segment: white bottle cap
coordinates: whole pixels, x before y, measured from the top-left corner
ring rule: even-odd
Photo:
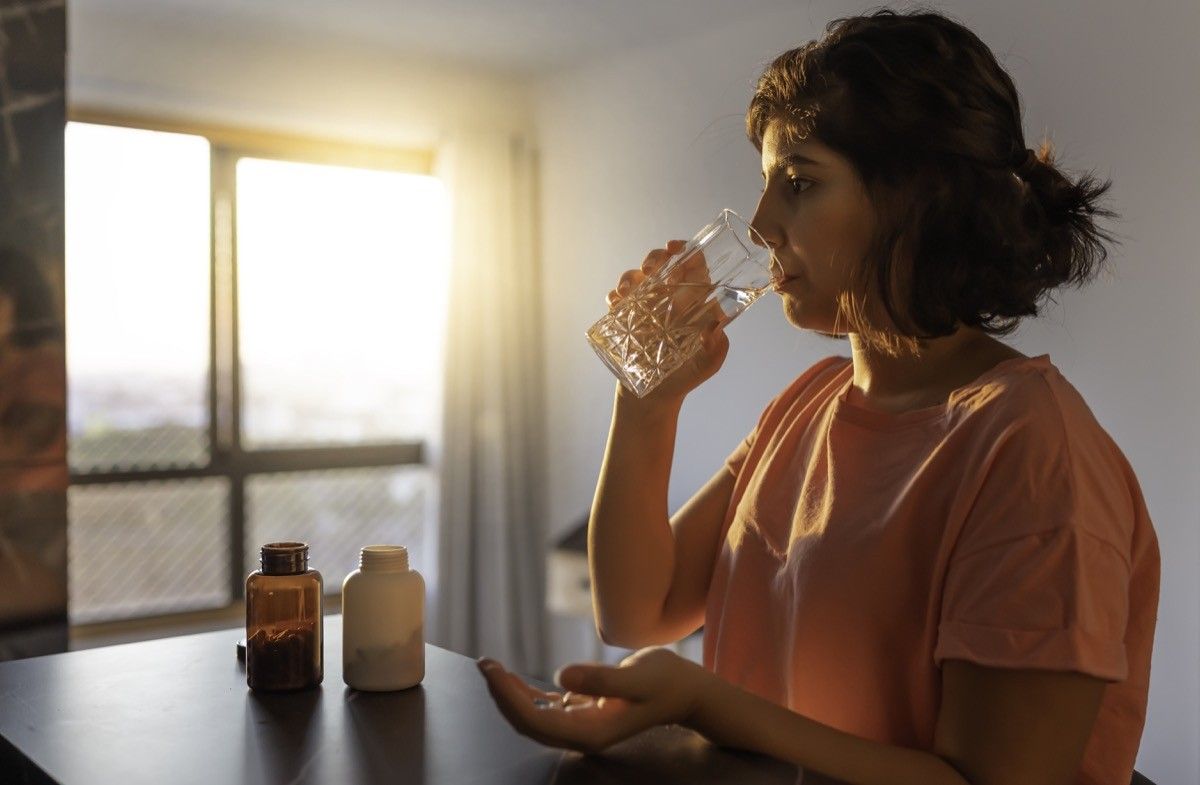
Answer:
[[[370,545],[362,548],[360,554],[360,566],[361,570],[378,571],[405,571],[409,570],[408,553],[406,547],[395,545]]]

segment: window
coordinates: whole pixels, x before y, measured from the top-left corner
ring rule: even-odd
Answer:
[[[312,565],[323,572],[328,594],[338,592],[362,545],[385,541],[409,546],[415,564],[432,583],[432,476],[423,460],[439,416],[442,329],[449,258],[449,207],[441,182],[430,175],[429,155],[218,132],[193,133],[71,121],[66,132],[66,293],[69,415],[69,567],[73,624],[229,606],[241,600],[244,576],[256,566],[259,544],[285,538],[310,542]]]

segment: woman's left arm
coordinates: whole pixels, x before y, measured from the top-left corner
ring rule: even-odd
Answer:
[[[654,725],[678,723],[697,731],[716,744],[765,754],[851,785],[1070,785],[1074,780],[1103,695],[1105,682],[1078,673],[990,668],[950,659],[942,667],[942,698],[932,752],[871,741],[817,722],[722,680],[700,666],[665,649],[643,649],[617,667],[575,664],[560,670],[559,681],[567,695],[537,691],[495,663],[484,661],[481,666],[498,707],[519,732],[550,745],[594,753]]]
[[[693,715],[683,723],[718,744],[751,750],[788,761],[852,785],[1069,785],[1074,782],[1103,694],[1105,682],[1078,673],[990,668],[958,660],[945,660],[942,671],[942,696],[932,753],[868,740],[811,720],[710,675]]]

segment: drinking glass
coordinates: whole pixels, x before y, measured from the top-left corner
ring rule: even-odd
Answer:
[[[725,208],[714,221],[702,229],[655,273],[646,277],[588,330],[585,336],[596,353],[627,389],[642,398],[701,348],[703,332],[714,322],[725,326],[761,297],[772,283],[770,250],[757,232],[735,212]]]

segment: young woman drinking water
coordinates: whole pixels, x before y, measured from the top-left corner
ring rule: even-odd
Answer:
[[[685,724],[720,745],[758,751],[854,785],[1128,785],[1143,728],[1159,582],[1157,540],[1134,474],[1124,456],[1046,354],[1029,358],[1000,341],[1062,284],[1084,284],[1104,260],[1106,235],[1093,223],[1108,183],[1069,178],[1054,165],[1049,145],[1026,149],[1017,90],[989,50],[973,33],[936,12],[882,12],[832,22],[821,39],[780,55],[761,76],[746,117],[748,134],[761,154],[764,187],[752,224],[770,247],[784,313],[794,327],[849,339],[851,357],[830,356],[804,371],[768,405],[750,434],[684,507],[668,518],[667,493],[678,415],[685,396],[720,368],[729,344],[719,326],[708,331],[702,352],[643,399],[618,388],[607,450],[590,519],[589,552],[597,627],[608,643],[636,649],[675,641],[704,626],[703,667],[661,648],[643,648],[615,667],[575,663],[558,672],[563,693],[542,693],[489,659],[479,661],[498,706],[518,730],[547,744],[593,752],[656,724]],[[684,244],[675,240],[623,275],[608,299],[611,306]]]

